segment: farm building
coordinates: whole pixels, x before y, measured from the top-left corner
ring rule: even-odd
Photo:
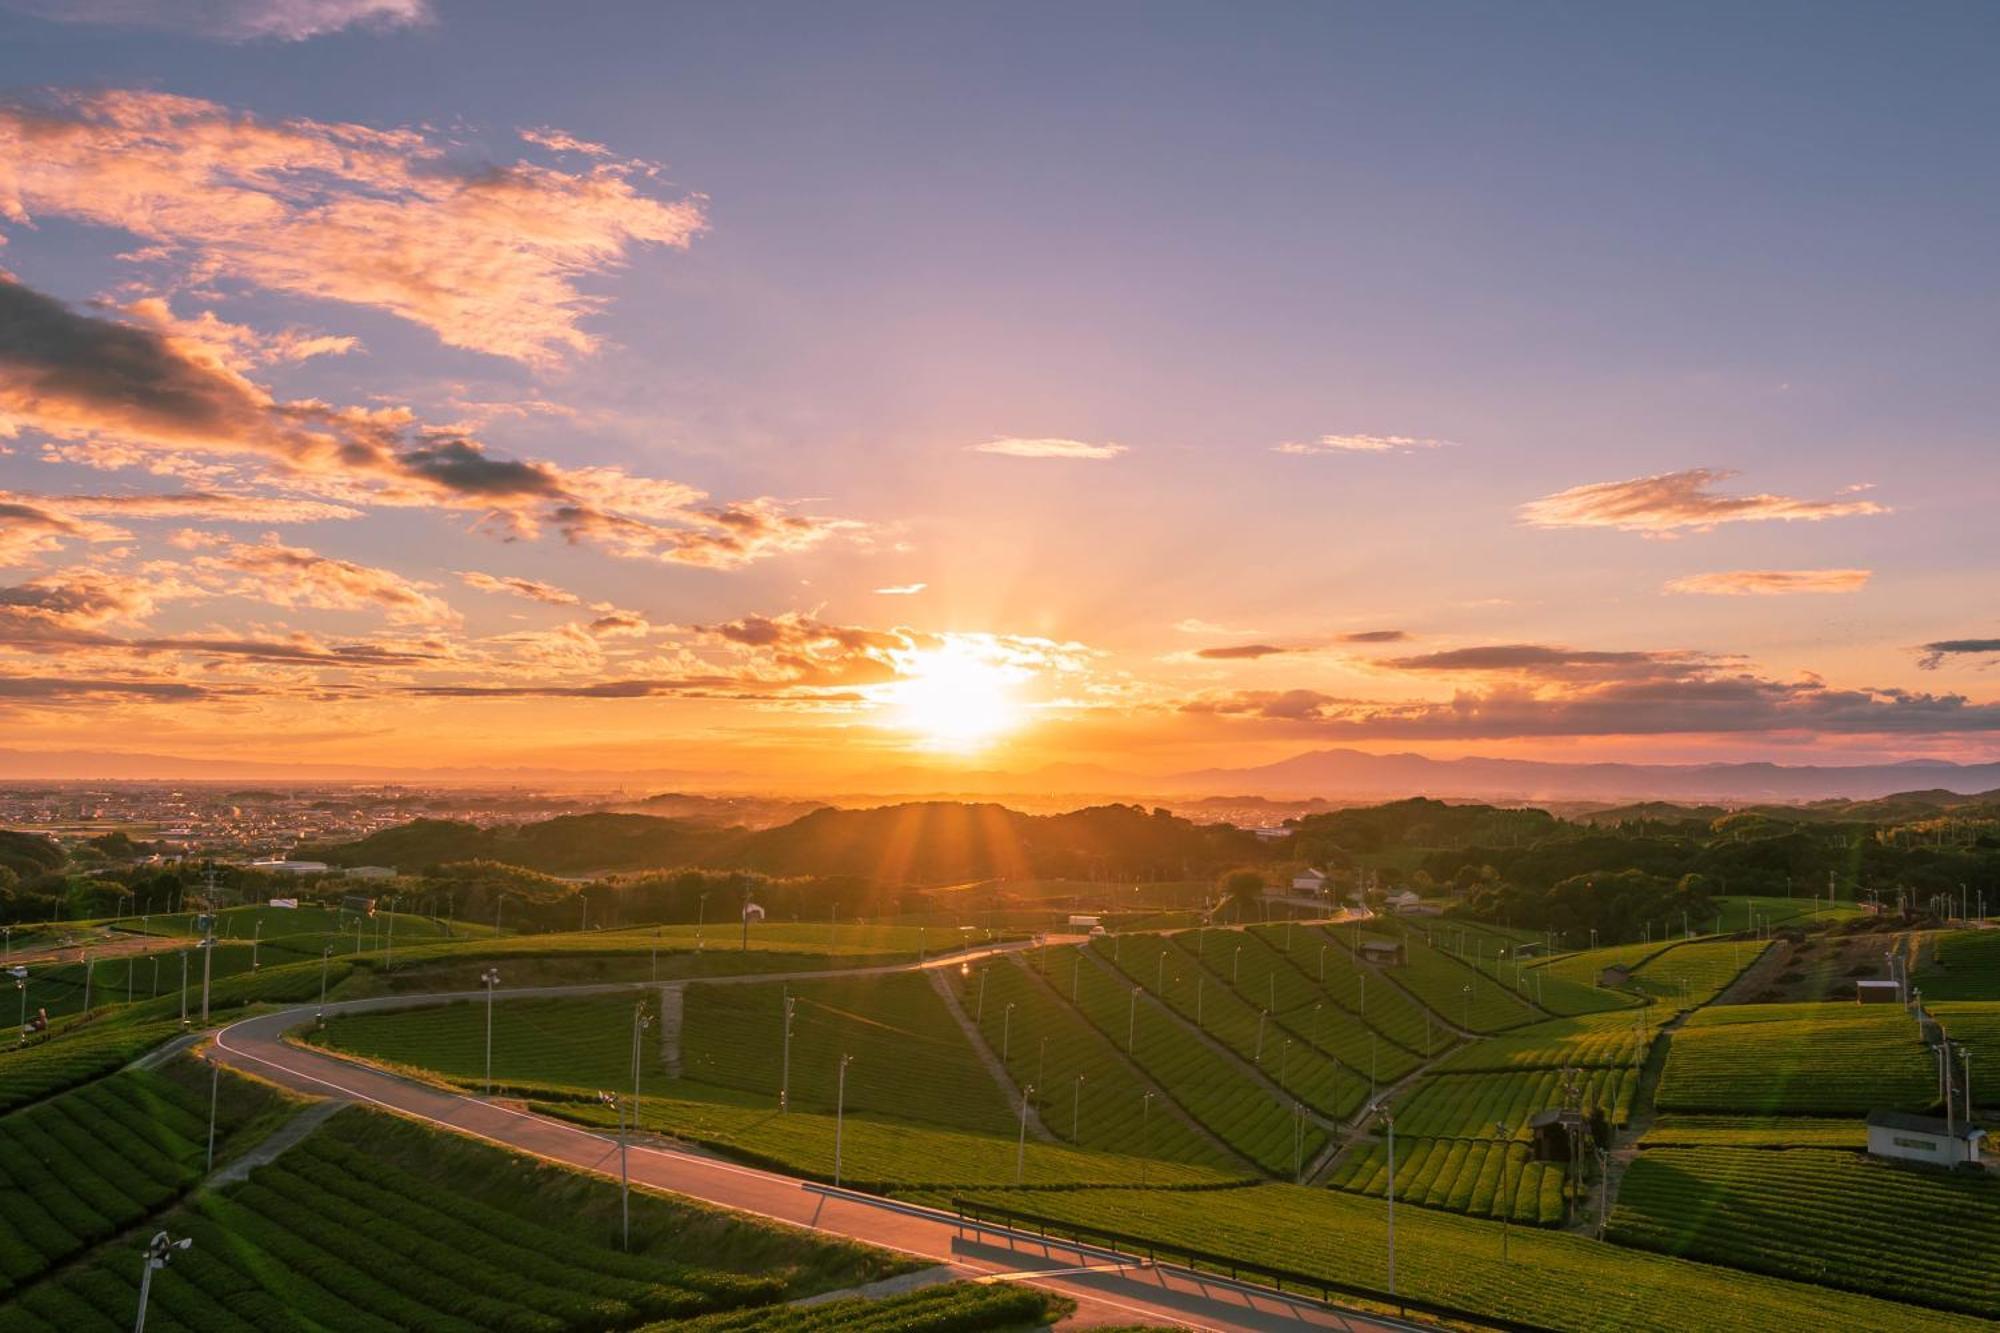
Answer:
[[[745,922],[763,922],[766,918],[766,911],[764,907],[753,902],[744,904],[741,914]]]
[[[398,871],[393,867],[365,865],[347,868],[344,873],[346,878],[360,880],[381,880],[394,878]]]
[[[1600,988],[1620,987],[1630,984],[1632,969],[1624,964],[1610,964],[1600,970],[1596,983]]]
[[[1399,965],[1405,962],[1405,947],[1400,940],[1369,939],[1363,941],[1360,947],[1361,956],[1364,960],[1377,965]]]
[[[1391,911],[1400,914],[1410,913],[1421,905],[1421,897],[1414,892],[1406,889],[1389,895],[1384,901]]]
[[[1328,881],[1328,876],[1322,871],[1316,868],[1308,868],[1293,876],[1290,887],[1296,892],[1303,892],[1317,895],[1324,892]]]
[[[374,917],[377,909],[377,900],[370,896],[355,894],[347,894],[341,898],[339,910],[344,913],[354,913],[367,917]]]
[[[1952,1166],[1968,1164],[1979,1165],[1984,1130],[1963,1123],[1951,1123],[1939,1118],[1903,1112],[1877,1110],[1867,1118],[1868,1152],[1874,1156]]]
[[[1588,1123],[1583,1112],[1574,1108],[1547,1109],[1530,1117],[1528,1123],[1535,1160],[1541,1162],[1567,1162],[1571,1160],[1573,1142],[1588,1134]]]
[[[1865,1004],[1870,1003],[1900,1003],[1902,999],[1901,987],[1899,983],[1893,980],[1865,979],[1856,983],[1857,1002]]]

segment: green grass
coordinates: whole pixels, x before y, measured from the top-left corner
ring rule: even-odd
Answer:
[[[1854,1118],[1662,1115],[1658,1116],[1639,1141],[1642,1147],[1701,1147],[1728,1146],[1752,1148],[1787,1147],[1866,1148],[1866,1120]]]
[[[1610,1233],[1618,1242],[1921,1304],[1989,1316],[2000,1315],[2000,1182],[1982,1173],[1955,1173],[1885,1162],[1849,1152],[1815,1149],[1775,1151],[1724,1147],[1648,1150],[1628,1169],[1613,1213]],[[1912,1243],[1917,1237],[1934,1237],[1939,1243]]]
[[[1143,1115],[1143,1093],[1150,1087],[1104,1037],[1015,960],[996,960],[985,968],[985,1020],[980,1028],[992,1051],[1009,1051],[1008,1068],[1019,1086],[1035,1085],[1034,1101],[1049,1131],[1087,1148],[1139,1153],[1167,1159],[1222,1166],[1232,1160],[1173,1114]],[[966,991],[975,996],[979,982],[973,981]]]
[[[743,952],[814,957],[832,956],[886,962],[917,959],[920,948],[933,957],[943,951],[986,942],[987,932],[896,925],[850,924],[834,926],[791,923],[752,923],[746,938],[737,922],[724,922],[701,927],[685,924],[610,930],[503,936],[474,941],[428,942],[396,948],[397,960],[411,964],[475,954],[491,962],[517,956],[647,955],[656,949],[661,954],[692,952],[724,953]]]
[[[1656,1034],[1656,1025],[1643,1010],[1551,1019],[1465,1045],[1442,1059],[1435,1068],[1438,1073],[1453,1073],[1571,1067],[1636,1066],[1642,1064]]]
[[[1915,1023],[1900,1007],[1835,1004],[1814,1005],[1755,1005],[1703,1009],[1674,1034],[1655,1102],[1661,1110],[1760,1115],[1857,1115],[1878,1107],[1923,1111],[1935,1103],[1935,1059],[1919,1041]]]
[[[689,1333],[813,1333],[834,1329],[850,1333],[976,1333],[986,1330],[1035,1328],[1053,1325],[1073,1304],[1053,1294],[1014,1284],[960,1282],[943,1284],[884,1299],[846,1298],[805,1307],[768,1307],[648,1327],[643,1333],[666,1333],[670,1330],[685,1330]]]
[[[630,1090],[631,1023],[635,1005],[644,999],[650,1013],[657,1010],[656,996],[602,996],[498,1001],[492,1007],[493,1068],[496,1084],[508,1088],[541,1089],[557,1086],[592,1095],[598,1089]],[[487,1002],[469,1000],[418,1009],[334,1014],[321,1030],[304,1033],[305,1041],[384,1063],[429,1071],[468,1089],[484,1086]],[[656,1040],[642,1041],[642,1087],[664,1079]]]
[[[1922,991],[1927,1002],[1947,1000],[2000,1000],[2000,930],[1942,932],[1932,938],[1934,945],[1930,960],[1912,970],[1911,983]]]
[[[993,1134],[923,1124],[869,1112],[848,1112],[840,1128],[841,1184],[889,1193],[1013,1185],[1018,1161],[1024,1185],[1043,1187],[1134,1185],[1211,1187],[1245,1181],[1249,1172],[1123,1156],[1028,1138],[1023,1146],[1014,1132]],[[683,1081],[643,1098],[641,1123],[645,1129],[718,1150],[734,1158],[811,1179],[833,1179],[837,1117],[825,1111],[776,1112],[768,1097]],[[615,1129],[618,1112],[595,1101],[530,1101],[535,1109],[599,1129]],[[1151,1121],[1156,1127],[1166,1111],[1155,1104]],[[1141,1135],[1131,1146],[1136,1151],[1150,1135]]]
[[[1864,914],[1852,903],[1836,901],[1834,908],[1828,909],[1824,896],[1817,899],[1802,895],[1794,898],[1766,896],[1733,896],[1714,899],[1716,913],[1708,927],[1718,934],[1751,930],[1754,924],[1797,925],[1813,922],[1836,922],[1853,919]]]
[[[1004,1134],[1016,1128],[1016,1109],[981,1062],[926,975],[903,974],[792,983],[788,992],[796,1003],[791,1052],[791,1106],[803,1109],[834,1110],[842,1056],[852,1056],[845,1083],[847,1107],[933,1124]],[[682,1069],[690,1079],[776,1098],[781,1081],[785,987],[778,983],[695,985],[686,987]]]
[[[123,1026],[88,1026],[0,1052],[0,1112],[7,1111],[108,1074],[181,1032],[178,1022]]]
[[[203,1176],[206,1161],[209,1100],[208,1070],[182,1060],[162,1071],[130,1071],[114,1074],[0,1118],[0,1301],[8,1298],[56,1266],[135,1225],[184,1194]],[[231,1076],[218,1089],[218,1155],[228,1156],[240,1139],[259,1137],[287,1104],[261,1084]]]
[[[632,1198],[633,1254],[614,1249],[619,1205],[618,1186],[372,1112],[349,1109],[241,1184],[196,1196],[159,1224],[195,1242],[154,1279],[152,1315],[160,1329],[423,1329],[441,1333],[578,1333],[773,1303],[868,1281],[917,1264],[863,1247],[636,1190]],[[0,1333],[117,1329],[129,1326],[139,1276],[130,1247],[121,1243],[23,1292],[0,1315]]]
[[[1500,1228],[1490,1222],[1429,1209],[1399,1208],[1396,1213],[1396,1272],[1401,1294],[1552,1329],[1604,1333],[1760,1333],[1793,1327],[1908,1333],[1986,1326],[1974,1319],[1601,1243],[1568,1233],[1518,1228],[1510,1236],[1511,1261],[1501,1261]],[[1048,1193],[984,1190],[972,1196],[1001,1206],[1104,1228],[1167,1245],[1197,1248],[1386,1291],[1386,1220],[1383,1202],[1337,1191],[1272,1184],[1246,1189],[1188,1193],[1101,1190]]]

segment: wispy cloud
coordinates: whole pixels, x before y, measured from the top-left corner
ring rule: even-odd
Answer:
[[[1445,447],[1452,442],[1436,439],[1395,435],[1351,434],[1328,434],[1309,441],[1287,441],[1272,447],[1274,452],[1290,455],[1313,455],[1348,453],[1381,454],[1407,452]]]
[[[450,623],[457,618],[450,607],[429,591],[432,585],[416,582],[389,570],[327,556],[305,548],[288,546],[271,538],[257,544],[231,543],[189,562],[196,575],[213,580],[217,590],[282,606],[332,610],[380,610],[394,624]]]
[[[1214,647],[1197,650],[1194,656],[1208,660],[1254,660],[1298,650],[1262,643],[1253,643]]]
[[[1885,513],[1888,508],[1872,500],[1854,497],[1866,487],[1849,487],[1836,498],[1809,500],[1774,494],[1726,495],[1715,492],[1715,485],[1739,474],[1731,470],[1698,468],[1620,481],[1580,485],[1524,504],[1519,513],[1524,524],[1545,528],[1599,527],[1655,535],[1669,535],[1681,530],[1706,531],[1722,523],[1753,521],[1816,521],[1830,518]]]
[[[1395,629],[1346,632],[1338,636],[1339,642],[1351,644],[1375,644],[1400,642],[1408,640],[1411,636],[1407,631]]]
[[[970,451],[1023,458],[1083,460],[1109,460],[1128,452],[1127,447],[1116,443],[1095,443],[1063,438],[1002,437],[970,446]]]
[[[1920,650],[1923,655],[1918,664],[1922,669],[1933,670],[1939,668],[1947,657],[2000,655],[2000,638],[1978,638],[1934,641],[1923,645]]]
[[[1764,596],[1798,594],[1833,594],[1860,591],[1870,579],[1872,571],[1865,569],[1818,569],[1814,570],[1745,570],[1702,573],[1673,579],[1665,585],[1665,591],[1674,593],[1737,596]]]
[[[597,346],[580,322],[601,303],[578,289],[577,279],[616,266],[639,245],[686,247],[705,226],[701,199],[659,200],[644,192],[651,179],[639,164],[601,161],[581,172],[532,163],[460,165],[432,132],[308,120],[262,121],[207,101],[148,91],[59,92],[30,102],[0,103],[0,219],[24,226],[45,215],[123,229],[152,244],[149,256],[206,281],[228,278],[276,291],[381,309],[429,328],[451,345],[545,366]]]
[[[275,40],[298,41],[351,28],[386,30],[428,23],[432,17],[429,0],[0,0],[0,8],[58,21],[182,32],[229,41]]]
[[[913,596],[924,592],[927,588],[928,584],[921,581],[909,584],[880,587],[873,590],[876,595],[897,596]]]
[[[479,571],[458,571],[459,578],[468,586],[484,592],[507,594],[549,605],[578,605],[582,601],[576,594],[546,582],[515,576],[497,576]]]

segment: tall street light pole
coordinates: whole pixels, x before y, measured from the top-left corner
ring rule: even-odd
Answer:
[[[601,1090],[598,1095],[600,1103],[616,1108],[619,1116],[618,1131],[621,1174],[621,1247],[629,1252],[629,1188],[628,1139],[624,1109],[616,1093]]]
[[[1143,1093],[1142,1104],[1142,1127],[1140,1160],[1141,1164],[1141,1178],[1140,1183],[1142,1188],[1146,1185],[1148,1169],[1150,1145],[1149,1125],[1150,1109],[1155,1094],[1149,1090]]]
[[[142,1252],[142,1282],[139,1294],[134,1333],[143,1333],[145,1323],[153,1273],[167,1266],[174,1250],[185,1251],[192,1247],[192,1238],[173,1239],[166,1231],[159,1231]]]
[[[844,1123],[844,1089],[847,1070],[854,1057],[849,1054],[842,1054],[838,1067],[836,1115],[836,1137],[834,1167],[834,1186],[840,1186],[841,1175]]]
[[[1388,1238],[1387,1261],[1387,1282],[1389,1295],[1393,1298],[1396,1294],[1395,1242],[1395,1137],[1393,1113],[1386,1104],[1378,1104],[1375,1109],[1376,1116],[1387,1128],[1388,1177],[1387,1182],[1387,1232]]]
[[[779,1110],[782,1114],[788,1109],[789,1088],[790,1049],[795,1014],[796,1000],[790,996],[787,989],[784,1000],[781,1071],[781,1087],[779,1095]]]
[[[488,967],[482,974],[480,979],[487,989],[488,1002],[486,1008],[485,1041],[485,1080],[486,1092],[490,1096],[493,1090],[492,1061],[492,1029],[494,992],[500,978],[497,968]]]
[[[1017,1145],[1017,1158],[1015,1184],[1019,1186],[1023,1179],[1025,1148],[1025,1132],[1029,1109],[1035,1090],[1034,1085],[1030,1084],[1024,1090],[1021,1101],[1020,1118]]]

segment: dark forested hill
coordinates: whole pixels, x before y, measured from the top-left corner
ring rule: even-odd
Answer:
[[[1170,879],[1207,876],[1222,867],[1262,855],[1255,837],[1225,825],[1198,825],[1160,810],[1113,804],[1049,816],[1028,815],[993,804],[922,802],[862,810],[820,809],[779,827],[755,831],[633,814],[588,814],[514,826],[481,827],[452,821],[418,820],[345,844],[299,849],[296,855],[340,865],[383,864],[414,872],[446,861],[496,861],[557,874],[683,867],[754,870],[772,875],[853,875],[888,884],[939,884],[980,879],[1089,876]]]

